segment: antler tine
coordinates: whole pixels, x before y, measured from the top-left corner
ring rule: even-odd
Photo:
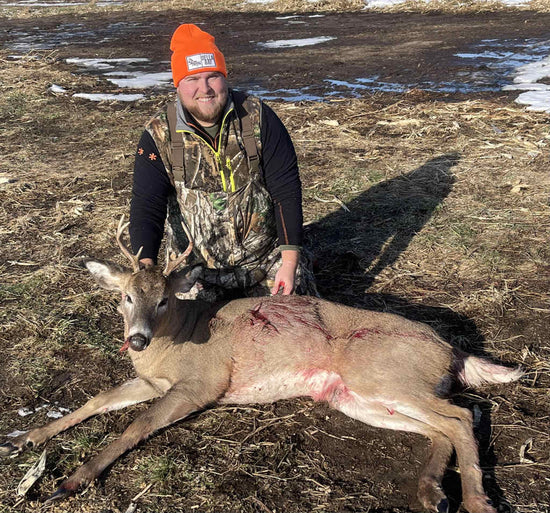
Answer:
[[[191,235],[187,227],[182,220],[181,224],[184,231],[188,239],[189,243],[187,249],[183,253],[173,260],[168,257],[165,268],[162,274],[167,277],[178,267],[184,262],[192,251],[194,245],[192,241]]]
[[[124,215],[122,215],[119,222],[116,235],[116,240],[120,248],[122,253],[130,260],[134,273],[139,272],[140,269],[139,264],[139,260],[143,247],[141,247],[136,255],[133,255],[127,246],[122,240],[122,235],[125,230],[129,225],[131,223],[124,223]]]

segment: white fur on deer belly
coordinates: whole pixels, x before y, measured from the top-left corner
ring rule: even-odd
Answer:
[[[345,401],[350,392],[343,382],[339,374],[319,369],[309,369],[298,372],[284,372],[267,376],[260,380],[256,379],[251,383],[245,383],[241,380],[233,381],[230,389],[221,400],[222,403],[247,404],[252,403],[266,403],[288,398],[303,396],[309,396],[318,401]]]

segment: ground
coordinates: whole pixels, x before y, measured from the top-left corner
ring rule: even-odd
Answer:
[[[356,2],[335,2],[341,9],[315,8],[327,15],[313,25],[292,27],[292,38],[337,34],[332,46],[280,49],[260,54],[250,41],[288,39],[288,26],[276,16],[307,11],[306,2],[278,2],[270,9],[220,1],[221,14],[206,0],[201,9],[187,10],[172,3],[139,3],[107,8],[89,6],[53,9],[40,16],[29,10],[12,10],[2,21],[2,43],[7,44],[18,30],[37,33],[76,23],[95,31],[115,23],[132,22],[134,29],[100,44],[76,43],[31,53],[39,59],[10,59],[11,50],[1,50],[0,117],[4,128],[0,146],[0,212],[4,221],[0,233],[2,371],[0,375],[0,432],[5,434],[46,422],[48,411],[60,407],[74,409],[91,396],[132,376],[128,358],[118,353],[123,333],[114,295],[98,290],[77,263],[84,254],[124,262],[113,241],[116,223],[129,209],[133,155],[144,122],[169,95],[162,93],[134,103],[95,103],[48,91],[52,83],[73,92],[120,91],[103,78],[78,73],[63,60],[68,57],[154,57],[160,62],[169,59],[168,37],[180,21],[205,23],[227,55],[232,82],[271,90],[319,84],[328,77],[346,80],[375,74],[390,82],[440,81],[461,71],[454,55],[483,39],[545,38],[550,18],[545,12],[479,8],[454,11],[364,12]],[[412,89],[404,93],[362,92],[358,98],[331,98],[323,102],[269,102],[285,123],[294,140],[301,167],[307,237],[315,252],[319,290],[324,297],[362,308],[394,312],[429,323],[455,345],[525,368],[527,375],[519,383],[457,394],[452,400],[474,410],[486,490],[500,511],[550,512],[550,439],[548,281],[550,267],[549,144],[548,114],[529,112],[513,102],[515,94],[488,90],[469,95]],[[365,426],[310,400],[300,399],[267,406],[214,408],[165,430],[118,460],[92,487],[66,502],[44,507],[39,504],[78,466],[119,435],[145,405],[95,418],[48,442],[46,473],[24,498],[16,497],[17,484],[41,453],[41,448],[0,462],[0,511],[125,512],[136,495],[137,511],[407,512],[420,509],[415,497],[416,480],[426,453],[427,441],[416,435],[383,431]],[[444,484],[455,512],[460,506],[459,472],[452,462]],[[25,418],[17,410],[44,406]]]

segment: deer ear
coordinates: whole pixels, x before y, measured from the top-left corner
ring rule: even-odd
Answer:
[[[185,273],[183,272],[170,276],[170,280],[174,291],[174,293],[185,293],[189,291],[193,286],[202,273],[204,269],[200,266],[196,266],[190,271]]]
[[[89,259],[84,259],[82,262],[82,266],[86,268],[91,274],[100,287],[109,290],[121,290],[122,282],[126,274],[118,265],[112,263]]]

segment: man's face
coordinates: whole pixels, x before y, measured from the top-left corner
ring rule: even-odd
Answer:
[[[219,122],[228,98],[228,89],[226,80],[223,74],[219,72],[201,72],[183,78],[179,83],[177,89],[179,97],[183,105],[195,118],[202,126],[211,126]]]

